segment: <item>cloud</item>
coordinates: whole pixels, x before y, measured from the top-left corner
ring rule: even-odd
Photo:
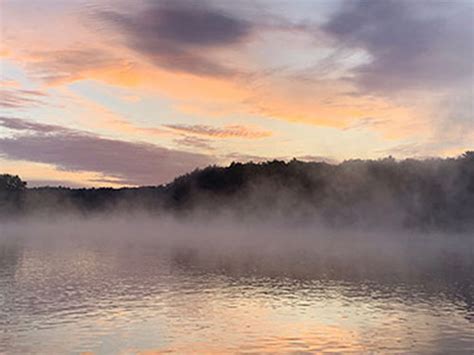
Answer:
[[[362,129],[369,128],[374,128],[383,126],[388,124],[390,122],[386,119],[382,119],[373,117],[366,117],[358,120],[343,129],[344,130]]]
[[[123,13],[108,11],[101,11],[98,16],[106,23],[111,24],[123,34],[127,46],[144,55],[158,66],[166,69],[185,72],[199,75],[220,76],[227,76],[237,71],[209,55],[209,51],[236,45],[242,42],[251,32],[251,23],[216,9],[209,8],[201,2],[172,1],[149,4],[147,8],[142,9],[135,13]]]
[[[359,96],[383,98],[400,107],[405,107],[415,114],[401,114],[385,118],[382,112],[365,113],[376,118],[362,119],[347,126],[346,129],[368,128],[390,133],[389,137],[404,138],[391,152],[402,154],[433,155],[455,151],[457,147],[465,147],[471,145],[474,120],[473,112],[474,50],[474,29],[472,25],[474,9],[473,2],[460,0],[446,2],[425,0],[413,1],[403,0],[393,1],[360,0],[341,2],[339,8],[321,28],[340,46],[348,50],[360,49],[367,53],[369,60],[352,68],[347,77],[350,83],[355,84]],[[417,144],[412,144],[413,138],[410,134],[416,135]],[[394,130],[403,134],[391,135]]]
[[[189,147],[207,150],[210,151],[214,150],[214,149],[210,143],[210,140],[192,136],[183,136],[185,137],[174,139],[175,143],[181,146]]]
[[[23,60],[30,63],[31,70],[34,77],[43,81],[49,84],[58,84],[80,80],[88,78],[91,72],[101,70],[110,70],[110,68],[118,68],[123,71],[129,70],[134,65],[130,61],[117,57],[109,51],[103,49],[90,47],[84,48],[70,48],[58,50],[49,50],[33,51],[28,54]]]
[[[253,128],[240,125],[229,125],[221,128],[219,127],[214,127],[206,125],[193,125],[171,124],[167,124],[169,125],[164,125],[164,127],[180,132],[212,137],[217,138],[235,138],[256,139],[268,137],[272,135],[272,132]]]
[[[168,182],[178,175],[211,163],[215,161],[209,156],[168,149],[147,143],[131,142],[105,138],[95,135],[58,126],[46,125],[18,119],[7,119],[3,118],[0,122],[2,126],[21,131],[29,130],[33,133],[18,135],[12,137],[0,138],[0,152],[6,159],[21,160],[51,164],[56,166],[60,169],[68,171],[85,171],[98,172],[104,175],[104,179],[112,180],[120,183],[134,185],[153,185]]]
[[[372,60],[355,68],[353,79],[360,89],[369,92],[387,93],[414,89],[437,90],[464,82],[471,86],[473,78],[473,62],[474,44],[473,9],[472,2],[464,1],[436,2],[425,0],[415,1],[399,0],[395,1],[361,0],[357,1],[343,1],[341,7],[322,28],[344,46],[361,48],[368,52]]]
[[[37,123],[21,119],[15,118],[4,117],[0,117],[0,126],[2,126],[9,129],[22,131],[25,130],[34,132],[39,133],[63,133],[70,132],[70,130],[61,126],[46,124]]]
[[[17,89],[12,87],[7,89],[0,89],[0,107],[10,109],[16,109],[29,107],[41,105],[44,103],[43,100],[47,95],[40,91],[35,90],[31,90]]]
[[[0,87],[5,88],[18,88],[21,86],[20,83],[14,80],[2,79],[0,79]]]

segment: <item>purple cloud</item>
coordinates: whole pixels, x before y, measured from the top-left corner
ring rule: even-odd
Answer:
[[[408,89],[437,89],[465,82],[471,84],[474,77],[473,56],[474,50],[473,3],[468,1],[435,2],[426,0],[415,1],[399,0],[360,0],[356,1],[343,1],[341,7],[323,27],[326,32],[345,45],[365,49],[372,58],[371,62],[355,68],[355,82],[363,91],[376,92],[392,92]]]
[[[40,133],[58,133],[62,132],[63,133],[70,132],[71,130],[57,125],[43,124],[16,118],[0,117],[0,126],[2,126],[9,129],[23,131],[30,131]]]
[[[110,139],[58,126],[46,125],[19,119],[9,119],[1,118],[0,124],[11,129],[22,131],[32,131],[29,134],[0,138],[0,152],[6,159],[21,160],[51,164],[68,171],[91,171],[103,174],[105,179],[111,179],[119,183],[135,185],[155,185],[170,181],[175,177],[199,167],[205,166],[215,162],[213,158],[205,155],[169,149],[146,143],[132,142]]]
[[[252,25],[248,22],[216,9],[209,8],[201,2],[172,1],[149,4],[148,7],[135,13],[101,12],[98,16],[107,23],[111,24],[123,34],[126,45],[144,55],[157,65],[171,70],[187,72],[200,75],[220,76],[234,74],[236,70],[207,55],[209,49],[226,47],[240,43],[250,34]]]

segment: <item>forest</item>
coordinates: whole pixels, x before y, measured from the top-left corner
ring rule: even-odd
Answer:
[[[288,162],[275,160],[262,163],[233,163],[226,167],[211,166],[185,174],[164,185],[127,188],[84,188],[50,187],[28,188],[26,183],[18,176],[7,174],[0,175],[0,218],[20,218],[33,215],[41,216],[68,213],[86,216],[99,213],[142,212],[153,214],[172,214],[182,218],[198,215],[207,218],[219,215],[227,215],[242,219],[261,220],[283,220],[289,222],[316,222],[329,227],[351,226],[370,227],[400,227],[408,229],[468,231],[474,230],[474,151],[468,151],[456,158],[435,158],[420,160],[411,159],[397,160],[391,157],[375,160],[348,160],[336,165],[320,162],[303,162],[294,159]]]

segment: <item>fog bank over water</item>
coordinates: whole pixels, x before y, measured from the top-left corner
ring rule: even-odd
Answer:
[[[225,260],[229,268],[248,268],[247,272],[252,272],[252,267],[267,269],[277,273],[306,272],[311,273],[311,267],[316,265],[319,269],[324,268],[325,272],[341,270],[347,272],[376,274],[391,273],[419,273],[424,268],[452,262],[474,264],[474,238],[468,233],[419,232],[391,229],[368,230],[352,228],[326,228],[316,223],[292,224],[279,220],[268,220],[264,222],[239,221],[234,218],[218,217],[205,219],[201,216],[193,218],[159,217],[142,214],[127,215],[121,214],[113,215],[109,214],[92,217],[81,217],[73,215],[57,217],[53,219],[35,218],[23,219],[20,224],[16,221],[3,222],[0,226],[0,243],[18,243],[55,248],[65,248],[87,245],[116,248],[149,247],[159,253],[179,251],[181,257],[198,262],[203,265]]]

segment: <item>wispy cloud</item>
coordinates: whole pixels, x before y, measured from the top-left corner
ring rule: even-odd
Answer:
[[[256,139],[268,137],[272,135],[272,132],[266,130],[254,128],[246,126],[240,125],[229,125],[222,127],[216,127],[205,125],[191,125],[171,124],[167,124],[169,125],[164,125],[164,127],[180,132],[193,134],[217,138],[235,138]]]
[[[130,61],[116,56],[109,50],[88,46],[82,46],[80,48],[76,47],[66,48],[59,50],[55,49],[27,52],[23,60],[28,63],[32,77],[47,83],[56,85],[67,82],[68,83],[75,81],[87,79],[92,72],[103,70],[110,70],[110,68],[120,68],[125,71],[133,65]]]
[[[8,109],[14,109],[25,108],[44,104],[43,100],[47,95],[41,91],[35,90],[27,90],[10,87],[6,89],[0,89],[0,107]]]
[[[174,142],[180,146],[196,148],[205,150],[209,151],[213,151],[215,147],[212,147],[211,142],[209,139],[204,139],[199,137],[191,136],[185,136],[183,137],[174,139]]]
[[[38,123],[30,121],[17,118],[5,117],[0,117],[0,126],[13,130],[24,131],[30,131],[34,133],[64,133],[69,132],[72,130],[56,125]]]
[[[387,119],[383,119],[372,117],[365,117],[367,118],[362,118],[356,121],[352,124],[344,128],[344,130],[360,129],[369,128],[376,128],[388,123],[389,122]]]

